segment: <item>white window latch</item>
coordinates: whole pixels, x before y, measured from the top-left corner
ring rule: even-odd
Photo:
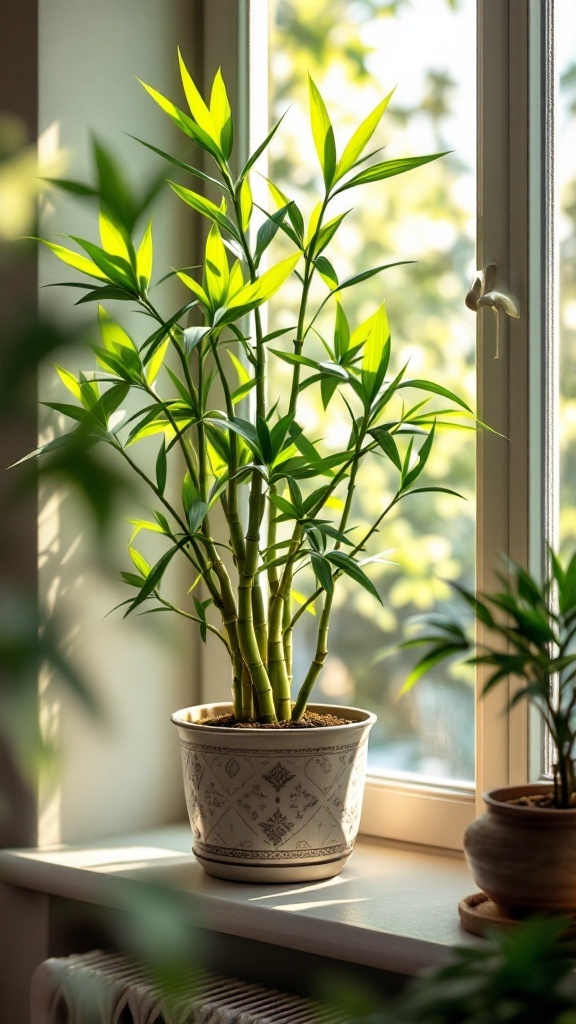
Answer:
[[[511,295],[498,290],[493,287],[496,269],[496,264],[492,263],[483,270],[478,271],[466,296],[465,303],[468,308],[475,312],[484,307],[488,307],[494,310],[497,319],[495,359],[499,359],[500,351],[501,318],[503,314],[513,318],[520,318],[520,306],[517,300]]]

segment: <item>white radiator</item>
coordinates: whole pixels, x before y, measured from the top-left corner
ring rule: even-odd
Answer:
[[[338,1011],[308,999],[220,975],[198,968],[191,968],[185,989],[168,1005],[139,967],[122,954],[95,952],[44,961],[35,971],[31,988],[31,1024],[345,1024],[345,1016]]]

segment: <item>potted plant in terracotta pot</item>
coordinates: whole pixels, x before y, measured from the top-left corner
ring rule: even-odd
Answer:
[[[488,666],[490,672],[483,693],[511,681],[510,708],[525,699],[539,714],[553,750],[552,780],[529,785],[504,787],[484,795],[487,811],[467,828],[464,841],[465,852],[477,884],[504,912],[561,911],[576,913],[576,779],[575,774],[576,724],[576,554],[565,563],[550,549],[548,568],[541,584],[520,565],[510,561],[509,575],[502,578],[502,589],[496,593],[476,595],[461,586],[455,587],[482,628],[482,642],[476,642],[456,618],[440,615],[429,618],[422,634],[402,644],[406,647],[425,645],[427,649],[405,684],[407,690],[429,669],[450,656],[464,656],[467,664]]]
[[[42,239],[55,255],[87,277],[82,303],[98,304],[101,341],[93,346],[97,367],[90,377],[57,369],[75,404],[47,403],[75,421],[71,431],[34,454],[46,454],[61,444],[107,444],[146,487],[152,501],[149,519],[136,519],[129,549],[133,567],[122,578],[133,590],[124,614],[165,608],[195,623],[204,642],[210,632],[225,648],[231,667],[232,702],[185,708],[172,716],[180,737],[195,853],[208,872],[227,877],[269,881],[319,878],[338,873],[351,851],[359,821],[368,731],[375,719],[369,711],[308,703],[325,660],[334,590],[343,574],[381,601],[369,574],[367,547],[392,508],[409,496],[441,488],[420,483],[444,409],[430,409],[427,400],[470,414],[466,403],[434,381],[411,378],[393,353],[385,303],[379,303],[362,323],[350,323],[344,309],[348,291],[397,263],[359,268],[355,276],[340,280],[326,253],[346,214],[331,207],[341,193],[417,168],[439,154],[376,162],[365,152],[390,100],[388,95],[360,125],[338,155],[329,117],[316,85],[310,80],[311,128],[325,186],[309,219],[294,202],[270,182],[272,211],[256,209],[250,183],[254,165],[278,129],[278,123],[241,168],[234,167],[233,120],[221,73],[216,74],[208,102],[202,98],[180,57],[181,76],[189,114],[147,85],[148,93],[201,152],[201,168],[145,144],[195,181],[208,182],[213,198],[173,181],[174,198],[208,227],[203,266],[175,271],[183,287],[180,307],[166,311],[152,294],[153,244],[151,223],[134,237],[136,205],[125,180],[100,147],[96,149],[98,182],[94,187],[63,181],[56,183],[90,202],[100,197],[100,244],[73,237],[79,251]],[[338,401],[349,436],[337,452],[302,428],[299,399],[306,388],[317,388],[324,406]],[[372,459],[387,461],[396,479],[376,519],[368,525],[355,522],[354,496]],[[312,609],[318,618],[317,642],[308,667],[293,689],[293,649],[301,616]],[[295,326],[267,334],[264,308],[285,286],[299,294]],[[141,336],[134,338],[105,311],[109,302],[126,301],[143,313]],[[268,360],[288,363],[292,379],[285,395],[269,395],[265,386]],[[189,591],[179,603],[163,581],[174,558],[186,569]],[[165,550],[152,565],[136,545],[148,531],[163,539]],[[275,263],[271,253],[278,234],[289,240],[291,253]],[[156,441],[152,471],[136,456]],[[310,581],[308,593],[296,604],[294,579]],[[319,358],[312,342],[320,336],[326,352]],[[131,415],[120,415],[129,396]],[[215,173],[203,169],[209,157]]]

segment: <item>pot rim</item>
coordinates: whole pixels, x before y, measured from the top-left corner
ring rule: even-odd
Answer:
[[[507,803],[508,800],[517,798],[524,795],[528,796],[540,793],[550,792],[554,789],[551,783],[541,782],[529,784],[502,787],[489,791],[482,796],[489,810],[501,816],[516,820],[520,817],[544,818],[550,823],[566,823],[576,821],[576,807],[568,808],[521,806]]]
[[[326,735],[332,732],[337,732],[339,736],[348,731],[355,730],[359,727],[373,726],[378,718],[375,714],[364,709],[348,706],[314,703],[308,703],[308,708],[319,713],[329,713],[342,718],[350,717],[350,714],[360,716],[347,724],[315,727],[309,730],[262,730],[262,734],[287,735],[305,732],[309,735]],[[200,722],[188,720],[184,716],[190,712],[212,714],[225,713],[232,710],[232,703],[223,701],[192,705],[174,712],[170,717],[170,721],[176,726],[190,730],[203,730],[207,727]],[[209,726],[210,734],[237,735],[243,732],[235,727],[225,726]]]

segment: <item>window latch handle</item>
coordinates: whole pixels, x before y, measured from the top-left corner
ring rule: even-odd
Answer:
[[[520,318],[520,307],[518,301],[511,295],[493,287],[495,275],[496,266],[493,262],[484,270],[478,271],[466,296],[465,301],[467,307],[475,312],[484,307],[492,308],[496,315],[497,320],[495,360],[499,358],[500,352],[501,317],[505,315],[514,318]]]

